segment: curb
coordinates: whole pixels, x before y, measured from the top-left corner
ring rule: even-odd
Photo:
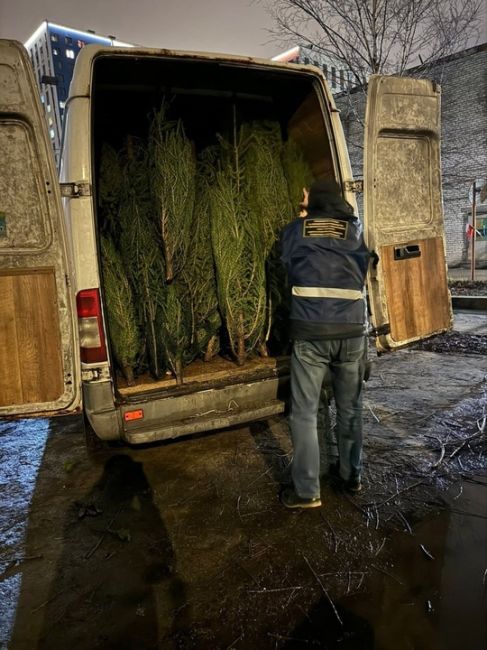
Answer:
[[[452,296],[452,308],[460,310],[472,310],[487,311],[487,296],[465,296]]]

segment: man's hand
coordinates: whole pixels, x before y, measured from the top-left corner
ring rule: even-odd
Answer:
[[[300,208],[301,208],[299,215],[301,217],[306,217],[307,215],[308,199],[309,195],[309,191],[305,188],[303,188],[303,198],[300,204]]]

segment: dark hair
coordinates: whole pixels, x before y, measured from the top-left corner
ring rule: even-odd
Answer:
[[[308,199],[308,212],[321,213],[328,213],[335,215],[354,216],[353,209],[351,205],[343,198],[339,185],[333,180],[320,180],[313,183],[310,188]]]

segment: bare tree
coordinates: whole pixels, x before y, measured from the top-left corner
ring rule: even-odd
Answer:
[[[274,38],[283,44],[291,42],[310,48],[342,64],[345,69],[349,70],[355,83],[363,83],[371,73],[400,74],[412,66],[426,66],[428,62],[436,60],[468,46],[478,34],[483,4],[483,0],[261,0],[267,7],[277,26],[271,32]]]

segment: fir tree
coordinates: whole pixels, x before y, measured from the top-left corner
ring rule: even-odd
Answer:
[[[281,296],[270,291],[270,285],[275,289],[274,276],[279,273],[279,262],[275,257],[274,249],[282,227],[291,220],[292,213],[287,181],[284,173],[282,161],[282,142],[280,126],[277,122],[254,122],[245,126],[249,136],[249,144],[245,156],[245,190],[248,208],[248,235],[253,243],[256,265],[262,266],[258,275],[263,281],[263,289],[267,295],[267,310],[259,325],[258,350],[262,356],[268,356],[266,342],[269,337],[273,312],[276,305],[281,301]]]
[[[244,158],[249,142],[244,129],[237,130],[235,118],[232,142],[219,137],[221,154],[220,165],[211,194],[211,220],[212,240],[216,269],[218,298],[220,307],[227,329],[231,350],[240,365],[244,364],[248,351],[255,349],[261,335],[262,325],[265,319],[266,298],[265,293],[265,274],[259,260],[255,237],[249,237],[249,213],[244,185],[245,179]]]
[[[162,343],[163,313],[165,294],[163,281],[165,274],[164,260],[157,231],[153,219],[154,208],[148,182],[149,172],[146,149],[138,143],[129,140],[127,148],[123,177],[124,181],[123,199],[120,211],[120,226],[121,230],[120,241],[122,257],[132,286],[137,299],[138,312],[141,331],[145,333],[147,355],[151,372],[155,378],[162,377],[165,365]]]
[[[100,220],[103,225],[103,231],[112,238],[113,241],[118,242],[119,232],[119,212],[123,187],[123,172],[120,157],[114,148],[107,143],[103,143],[101,149],[98,194],[99,200]]]
[[[282,154],[282,158],[284,171],[287,181],[290,200],[293,212],[295,217],[300,213],[300,205],[303,199],[303,189],[309,189],[314,179],[312,172],[298,144],[292,139],[288,139],[283,147]]]
[[[126,274],[122,260],[112,241],[102,235],[101,240],[101,256],[104,294],[104,301],[107,313],[108,326],[111,346],[115,359],[127,381],[128,385],[134,385],[134,369],[141,345],[133,293]]]
[[[196,350],[197,354],[203,354],[205,361],[209,361],[219,350],[219,330],[221,326],[221,319],[218,307],[218,303],[214,261],[212,246],[210,221],[211,199],[211,186],[215,179],[215,169],[216,153],[215,148],[211,147],[202,152],[197,165],[196,178],[196,194],[191,232],[191,252],[184,270],[184,277],[190,293],[192,305],[193,323],[192,343]]]
[[[191,343],[193,316],[184,273],[188,266],[189,252],[192,245],[191,227],[194,207],[195,177],[195,158],[192,145],[186,136],[181,120],[171,121],[166,119],[167,107],[164,103],[162,109],[153,118],[150,131],[149,153],[151,161],[151,184],[156,210],[156,223],[160,231],[159,240],[162,244],[165,262],[166,294],[162,307],[164,314],[163,326],[164,346],[168,362],[176,377],[178,383],[182,383],[182,374],[183,362],[191,360],[193,353]]]

